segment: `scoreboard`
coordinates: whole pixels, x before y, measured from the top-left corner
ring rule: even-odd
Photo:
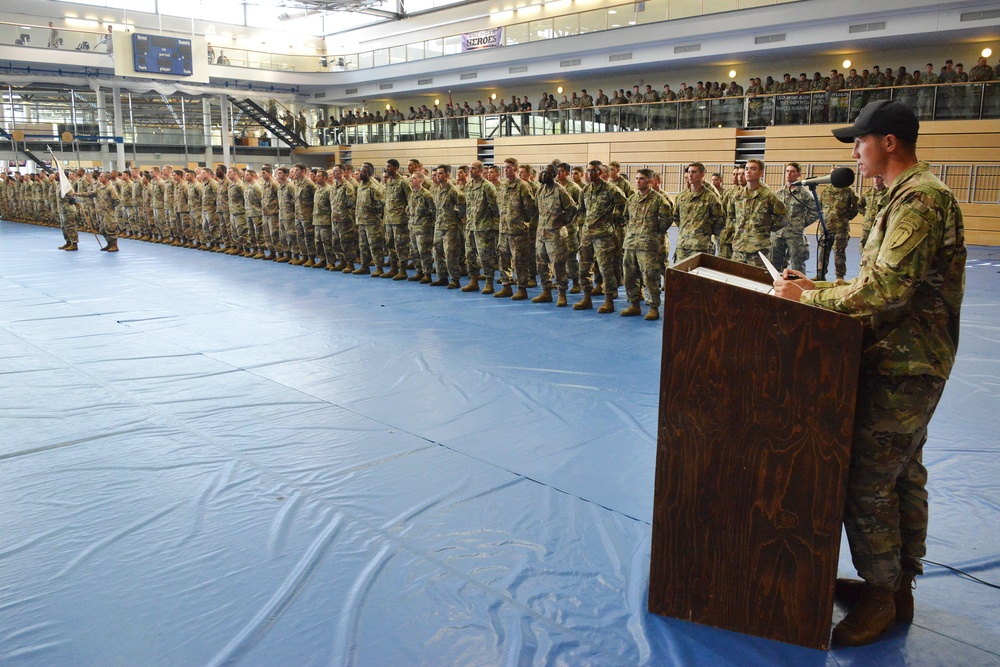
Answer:
[[[189,76],[193,75],[192,62],[192,43],[190,39],[177,38],[160,35],[149,35],[134,33],[132,37],[134,62],[134,68],[136,72],[182,76]]]

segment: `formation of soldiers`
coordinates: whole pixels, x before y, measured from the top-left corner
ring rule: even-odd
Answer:
[[[643,297],[647,305],[646,320],[659,319],[661,278],[670,254],[669,227],[678,227],[674,263],[698,253],[710,253],[761,267],[760,251],[769,255],[775,265],[804,271],[810,248],[803,230],[819,217],[811,195],[803,187],[798,163],[785,165],[786,185],[774,192],[763,183],[764,163],[755,159],[733,168],[730,188],[698,161],[685,166],[686,188],[673,199],[661,190],[660,175],[649,169],[637,170],[634,184],[621,175],[621,164],[595,162],[575,167],[557,160],[538,169],[509,157],[501,164],[488,166],[479,161],[453,169],[447,164],[429,170],[414,158],[402,170],[397,159],[388,160],[380,177],[370,162],[356,169],[341,164],[325,171],[298,164],[292,167],[174,169],[168,166],[117,172],[66,171],[70,191],[60,197],[59,174],[8,175],[0,180],[0,211],[5,219],[61,226],[65,251],[77,251],[80,227],[105,235],[107,252],[118,252],[118,236],[317,269],[419,283],[515,300],[528,300],[528,288],[542,287],[531,302],[568,306],[567,294],[583,294],[572,307],[577,310],[593,309],[593,297],[605,297],[597,312],[612,313],[622,285],[629,304],[620,315],[640,315]],[[848,224],[860,209],[873,222],[884,190],[877,183],[860,201],[851,188],[825,188],[822,198],[827,227],[836,234],[836,277],[845,277]]]

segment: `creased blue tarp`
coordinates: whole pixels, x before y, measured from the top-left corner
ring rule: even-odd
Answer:
[[[58,253],[59,231],[4,222],[0,229],[0,663],[32,665],[493,665],[1000,664],[1000,597],[997,592],[930,565],[918,584],[916,622],[870,647],[824,653],[684,623],[646,613],[660,343],[660,324],[386,281],[123,240],[118,255],[99,253],[93,239],[83,237],[79,253]],[[1000,458],[1000,251],[972,248],[959,361],[932,426],[924,460],[930,470],[931,524],[928,557],[1000,581]],[[845,545],[840,570],[852,574]]]

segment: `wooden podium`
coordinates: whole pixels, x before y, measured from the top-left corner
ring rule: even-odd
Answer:
[[[862,340],[862,325],[853,318],[767,295],[772,280],[766,271],[701,253],[665,271],[664,325],[648,609],[654,613],[821,650],[828,648]]]

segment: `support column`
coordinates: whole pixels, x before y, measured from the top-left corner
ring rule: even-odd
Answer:
[[[105,96],[101,88],[97,86],[96,93],[98,132],[101,137],[111,136],[113,133],[110,128],[107,121],[106,104]],[[110,158],[106,139],[99,139],[101,166],[102,170],[110,170]]]
[[[207,168],[212,168],[214,160],[212,134],[212,129],[211,98],[206,97],[202,99],[202,111],[203,135],[205,150],[204,161]]]
[[[123,139],[124,135],[122,117],[121,90],[119,84],[113,84],[112,88],[113,100],[114,124],[114,132],[116,151],[117,165],[116,170],[123,171],[126,167],[125,153]]]
[[[226,95],[219,95],[220,102],[221,120],[221,134],[224,163],[228,170],[231,164],[230,152],[232,137],[232,131],[229,110],[229,103]]]

